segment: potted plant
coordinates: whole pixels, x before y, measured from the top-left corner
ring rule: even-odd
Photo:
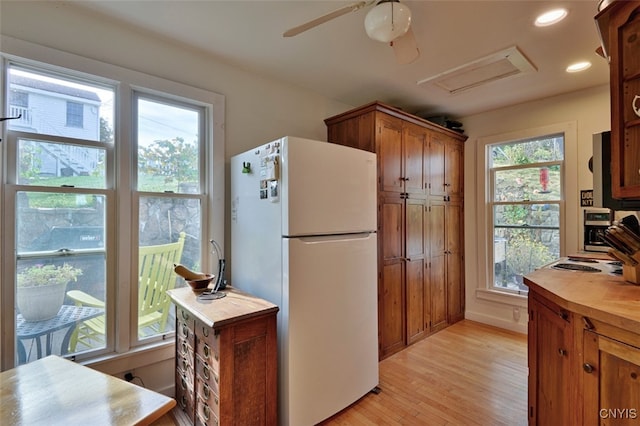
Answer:
[[[17,274],[17,306],[25,321],[42,321],[55,317],[63,303],[68,282],[77,280],[78,276],[82,274],[81,270],[65,263],[61,267],[51,264],[45,265],[39,264],[25,269]]]

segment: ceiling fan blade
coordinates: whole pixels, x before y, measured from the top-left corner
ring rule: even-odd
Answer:
[[[416,60],[420,54],[416,39],[411,27],[410,27],[408,31],[402,36],[394,40],[390,43],[395,53],[396,59],[399,64],[409,64]]]
[[[367,1],[361,1],[344,6],[334,11],[314,19],[303,24],[290,29],[283,33],[283,37],[292,37],[317,26],[348,13],[356,11],[366,6],[369,2]]]

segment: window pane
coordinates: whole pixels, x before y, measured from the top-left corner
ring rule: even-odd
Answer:
[[[558,204],[502,204],[500,205],[494,205],[493,212],[494,226],[511,227],[546,227],[559,228],[560,208]]]
[[[24,185],[54,186],[53,187],[71,186],[79,188],[106,188],[105,171],[105,149],[76,145],[24,139],[18,139],[18,183]]]
[[[138,99],[138,190],[152,192],[200,193],[199,129],[200,117],[200,112],[196,109],[144,99]]]
[[[173,272],[173,265],[180,263],[195,271],[201,270],[201,239],[201,205],[198,199],[163,197],[141,197],[139,205],[139,221],[140,225],[139,242],[139,273],[140,277],[138,297],[139,315],[139,338],[146,338],[174,330],[174,310],[166,291],[175,287],[181,287],[187,284]]]
[[[47,135],[61,136],[94,141],[113,142],[113,126],[114,90],[105,86],[92,85],[84,81],[53,75],[47,75],[22,68],[11,66],[9,70],[9,116],[21,118],[7,121],[10,130],[14,130]]]
[[[494,228],[494,283],[495,287],[519,291],[529,291],[522,281],[523,276],[559,257],[559,229],[516,229]]]
[[[557,200],[561,199],[561,192],[560,165],[552,165],[547,167],[519,168],[495,171],[493,201],[500,202],[527,201]]]
[[[556,204],[512,204],[494,206],[494,283],[496,287],[519,291],[529,291],[522,283],[522,276],[560,256],[560,232],[559,228],[560,206]]]
[[[60,355],[105,347],[104,317],[106,282],[105,227],[105,196],[96,194],[85,195],[36,192],[17,192],[16,216],[17,255],[16,264],[16,347],[18,363],[22,364],[52,354]]]
[[[564,140],[563,135],[555,135],[524,141],[518,141],[502,144],[492,146],[490,150],[490,168],[546,162],[559,161],[564,160]]]

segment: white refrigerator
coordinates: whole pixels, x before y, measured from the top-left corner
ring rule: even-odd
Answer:
[[[279,424],[295,426],[314,425],[345,408],[378,386],[376,184],[376,157],[373,153],[325,142],[292,137],[284,137],[231,158],[231,286],[278,304]]]

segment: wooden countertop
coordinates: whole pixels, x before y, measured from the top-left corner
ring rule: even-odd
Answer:
[[[113,377],[57,356],[50,356],[0,373],[0,424],[5,425],[119,425],[148,425],[161,417],[176,405],[176,401],[166,396]]]
[[[578,314],[602,321],[621,328],[640,334],[640,286],[625,281],[622,277],[608,274],[541,268],[525,276],[525,283],[533,290],[561,307]]]
[[[227,295],[221,299],[209,300],[202,300],[198,298],[198,293],[193,292],[190,287],[183,287],[167,291],[169,295],[174,302],[188,310],[207,326],[213,328],[221,327],[231,322],[268,314],[279,311],[278,306],[267,301],[246,293],[240,291],[231,287],[221,290]]]

